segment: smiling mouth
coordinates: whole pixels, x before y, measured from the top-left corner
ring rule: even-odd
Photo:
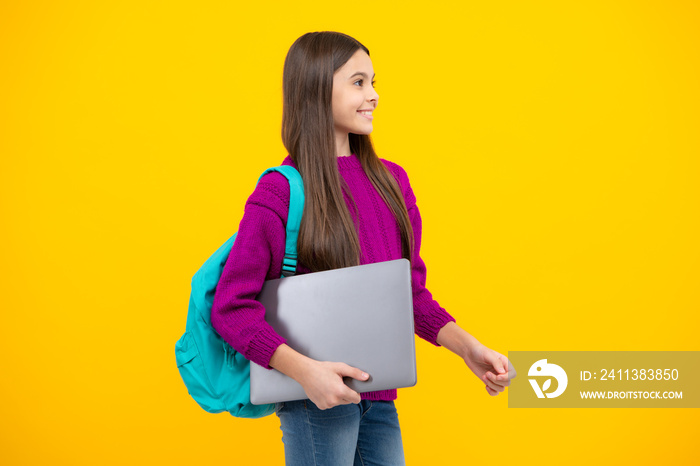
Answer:
[[[370,120],[374,119],[373,118],[371,111],[358,111],[359,114],[364,117]]]

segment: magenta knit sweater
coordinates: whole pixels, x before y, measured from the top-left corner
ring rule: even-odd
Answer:
[[[254,299],[261,290],[265,280],[280,278],[285,247],[286,223],[289,204],[289,184],[284,175],[272,171],[262,178],[247,201],[236,239],[226,264],[215,293],[211,319],[213,326],[226,342],[251,361],[268,368],[270,359],[278,346],[287,342],[264,319],[264,307]],[[360,211],[355,212],[351,201],[344,193],[346,204],[357,225],[362,255],[360,264],[366,264],[402,258],[400,230],[393,215],[366,175],[357,156],[337,157],[339,173],[345,181]],[[415,238],[415,247],[412,270],[412,287],[416,334],[435,345],[439,330],[447,323],[456,320],[438,304],[426,288],[426,267],[419,254],[421,239],[422,224],[415,197],[405,170],[396,163],[380,159],[396,178],[403,193]],[[361,398],[375,400],[394,400],[397,396],[396,389],[361,394]],[[311,272],[300,261],[297,266],[297,275]],[[281,164],[296,166],[288,155]]]

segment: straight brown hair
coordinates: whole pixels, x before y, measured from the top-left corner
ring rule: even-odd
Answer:
[[[333,75],[360,48],[369,55],[369,50],[357,40],[345,34],[331,31],[305,33],[293,43],[285,59],[283,74],[283,103],[282,136],[283,143],[301,174],[304,183],[305,201],[298,241],[298,260],[313,272],[359,265],[361,252],[357,230],[343,196],[343,191],[356,204],[343,179],[338,172],[332,104]],[[395,217],[401,233],[402,256],[412,262],[414,244],[412,228],[403,196],[396,180],[374,151],[370,136],[349,133],[350,150],[357,155],[367,176]]]

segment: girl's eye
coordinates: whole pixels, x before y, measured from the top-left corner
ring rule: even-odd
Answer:
[[[361,83],[365,80],[362,79],[356,80],[354,84]],[[371,83],[373,88],[374,88],[376,84],[376,79],[375,81],[371,81],[373,82]]]

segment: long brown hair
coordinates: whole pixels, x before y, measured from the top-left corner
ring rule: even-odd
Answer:
[[[343,191],[352,199],[351,194],[338,170],[332,104],[333,75],[360,48],[369,55],[369,50],[357,40],[340,32],[324,31],[307,33],[297,39],[289,50],[285,60],[283,74],[283,105],[282,140],[304,181],[305,202],[298,241],[298,260],[313,272],[359,265],[361,252],[357,231],[343,196]],[[350,151],[357,155],[367,176],[397,220],[401,234],[403,258],[413,261],[413,232],[404,199],[397,181],[376,154],[369,136],[349,133]]]

